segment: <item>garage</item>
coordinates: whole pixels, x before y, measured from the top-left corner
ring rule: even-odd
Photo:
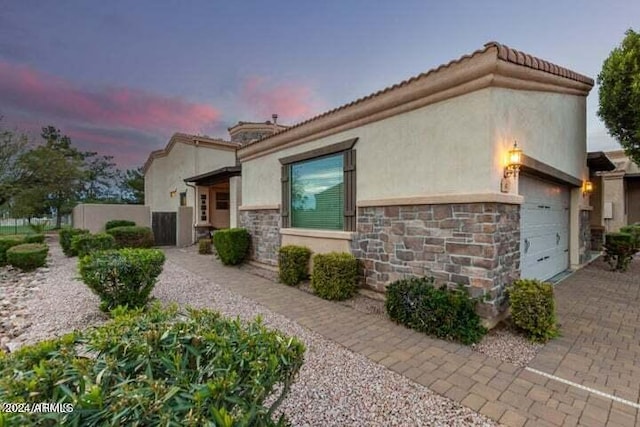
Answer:
[[[566,186],[523,174],[519,180],[519,193],[525,198],[521,210],[521,239],[520,243],[521,261],[521,278],[547,280],[567,269],[569,265],[569,223],[570,189]]]

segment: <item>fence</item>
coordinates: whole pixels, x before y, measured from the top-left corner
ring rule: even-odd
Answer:
[[[44,230],[49,230],[54,229],[56,222],[56,216],[51,218],[8,218],[0,219],[0,235],[19,234],[23,234],[33,232],[31,225],[44,225]],[[61,218],[61,223],[63,226],[71,224],[71,215],[66,215]]]

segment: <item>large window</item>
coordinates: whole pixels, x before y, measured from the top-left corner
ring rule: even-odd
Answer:
[[[282,227],[304,228],[346,231],[354,231],[356,226],[356,151],[353,147],[359,138],[354,138],[345,141],[279,159],[282,166],[282,202],[281,207]]]
[[[337,230],[344,230],[344,178],[343,165],[344,155],[339,154],[297,163],[291,165],[291,227]]]

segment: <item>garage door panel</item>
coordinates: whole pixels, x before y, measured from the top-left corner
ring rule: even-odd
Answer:
[[[568,266],[568,242],[570,193],[568,187],[524,175],[520,176],[519,191],[525,200],[521,208],[521,277],[526,278],[533,278],[545,280],[565,270]]]

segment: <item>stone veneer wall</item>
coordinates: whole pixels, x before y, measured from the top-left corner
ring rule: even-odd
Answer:
[[[382,292],[388,283],[407,276],[434,276],[439,283],[466,285],[473,297],[485,297],[485,302],[478,305],[478,313],[485,318],[493,318],[504,312],[504,286],[519,276],[520,206],[497,203],[472,203],[358,208],[358,226],[352,242],[352,253],[363,261],[366,287]]]
[[[579,261],[581,265],[586,262],[590,259],[591,245],[591,235],[590,216],[591,212],[588,210],[581,210],[579,220]]]
[[[250,259],[269,265],[277,265],[278,261],[278,251],[280,247],[280,237],[281,217],[279,209],[267,209],[269,210],[240,211],[240,227],[246,228],[251,235],[250,255]]]

